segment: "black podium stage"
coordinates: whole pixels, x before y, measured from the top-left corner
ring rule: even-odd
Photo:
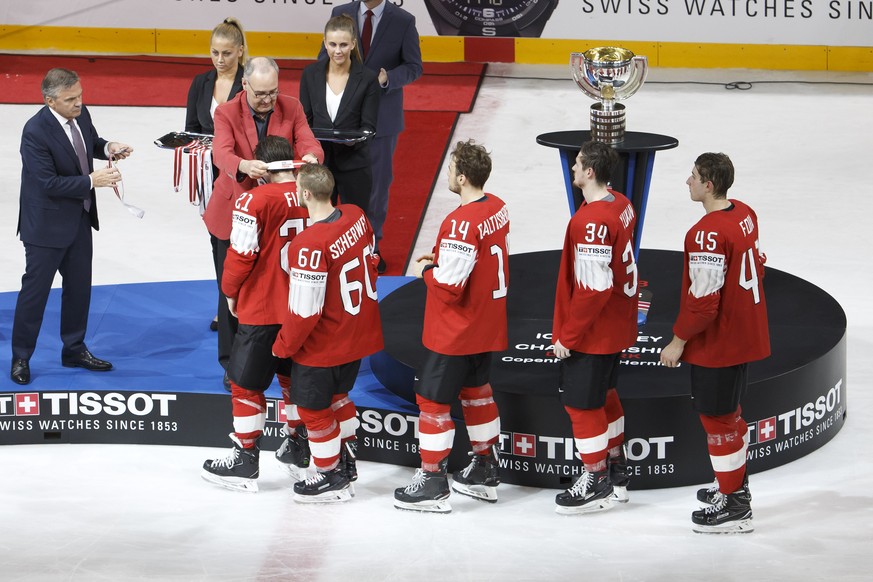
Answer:
[[[846,317],[840,305],[820,288],[787,273],[768,268],[764,281],[770,319],[772,357],[750,366],[750,387],[741,404],[750,429],[749,470],[754,473],[788,463],[822,446],[840,430],[846,417]],[[570,423],[557,397],[558,362],[551,350],[551,330],[559,250],[510,256],[509,317],[509,349],[495,355],[491,378],[502,422],[502,478],[509,483],[547,487],[566,487],[580,467],[574,460]],[[618,390],[626,412],[626,435],[634,477],[631,488],[655,488],[707,482],[712,479],[704,432],[690,402],[690,386],[687,366],[672,369],[659,366],[659,353],[672,337],[671,327],[678,311],[683,254],[670,251],[643,250],[639,260],[641,284],[653,292],[652,304],[636,344],[624,352]],[[384,386],[413,403],[413,375],[424,354],[421,342],[425,285],[418,279],[392,292],[381,303],[386,350],[371,359],[372,371]],[[468,446],[463,423],[459,422],[451,465],[463,467]],[[415,465],[414,458],[397,461]],[[452,416],[462,419],[458,406]]]

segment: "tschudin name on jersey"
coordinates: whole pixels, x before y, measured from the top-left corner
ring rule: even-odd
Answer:
[[[751,460],[784,453],[795,447],[802,445],[822,436],[834,427],[845,415],[845,404],[843,400],[843,381],[842,377],[833,385],[813,400],[781,413],[748,423],[749,435],[749,446],[747,458]]]

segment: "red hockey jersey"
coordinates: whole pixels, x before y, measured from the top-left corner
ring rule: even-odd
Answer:
[[[633,251],[633,234],[636,222],[636,214],[629,200],[620,193],[610,190],[612,197],[580,206],[568,224],[561,259],[556,291],[552,341],[560,340],[563,346],[571,350],[591,354],[610,354],[617,353],[635,343],[637,338],[638,284],[638,273]]]
[[[372,254],[375,242],[373,231],[363,211],[355,205],[339,205],[329,219],[314,223],[293,241],[289,248],[290,285],[284,322],[272,350],[278,357],[290,357],[300,364],[316,367],[336,366],[357,360],[383,348],[383,338],[375,285],[376,265]]]
[[[228,297],[237,299],[238,322],[248,325],[262,325],[281,324],[287,310],[287,298],[285,292],[288,285],[287,247],[296,235],[303,231],[308,221],[308,212],[298,204],[296,182],[266,184],[241,194],[236,201],[232,217],[231,246],[226,255],[222,280],[222,291]]]
[[[481,199],[459,207],[448,215],[441,224],[434,253],[434,268],[426,270],[423,275],[427,290],[423,335],[422,339],[424,346],[435,352],[446,355],[467,355],[506,349],[508,340],[506,302],[509,281],[508,252],[509,215],[505,202],[492,194],[485,194]]]
[[[692,364],[709,367],[727,367],[766,358],[770,353],[767,311],[763,286],[765,256],[759,250],[758,224],[755,212],[741,201],[732,200],[732,206],[724,210],[708,213],[686,234],[684,246],[685,260],[680,311],[673,329],[675,335],[687,341],[681,360]]]

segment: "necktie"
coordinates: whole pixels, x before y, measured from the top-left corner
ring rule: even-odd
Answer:
[[[362,41],[363,57],[366,58],[370,48],[373,33],[372,18],[374,14],[371,9],[365,12],[365,20],[362,31],[361,40]]]
[[[82,173],[86,176],[90,174],[87,156],[83,139],[77,128],[75,121],[71,119],[66,122],[70,127],[73,146],[78,158],[79,163]],[[91,202],[90,198],[84,200],[83,205],[86,212],[90,210]]]

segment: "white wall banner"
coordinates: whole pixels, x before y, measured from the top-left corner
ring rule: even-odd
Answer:
[[[873,0],[392,0],[416,17],[420,35],[514,36],[519,35],[558,39],[610,39],[643,41],[850,46],[873,46]],[[62,0],[0,0],[0,23],[16,25],[208,30],[228,15],[238,17],[247,30],[271,32],[320,32],[335,5],[345,4],[345,0]]]

